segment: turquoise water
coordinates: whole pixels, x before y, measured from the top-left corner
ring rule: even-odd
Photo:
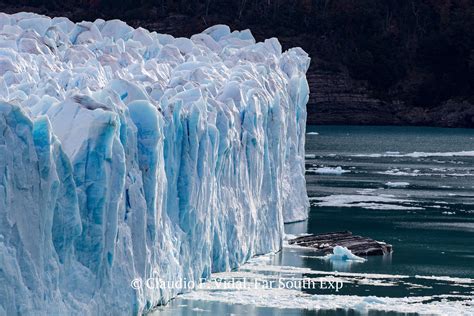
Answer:
[[[396,298],[411,297],[430,297],[426,302],[449,302],[473,299],[474,288],[474,129],[452,129],[393,127],[310,126],[307,131],[306,148],[307,190],[312,204],[308,221],[286,225],[285,229],[288,234],[317,233],[345,230],[392,244],[394,251],[390,256],[369,257],[366,262],[343,262],[324,260],[314,251],[289,247],[269,257],[265,265],[245,266],[239,272],[256,272],[266,276],[290,277],[293,268],[295,275],[313,277],[315,272],[320,277],[333,277],[336,270],[343,273],[344,287],[337,293],[327,289],[303,289],[304,294],[339,295],[335,300],[345,295],[366,297],[370,296]],[[157,314],[187,315],[213,313],[220,315],[238,314],[301,315],[350,315],[359,313],[358,306],[348,310],[330,309],[307,310],[304,305],[289,309],[274,308],[287,297],[279,298],[277,292],[269,297],[268,302],[254,302],[249,294],[248,302],[235,297],[245,295],[241,292],[230,293],[212,289],[205,299],[199,299],[199,295],[184,296],[174,300],[168,306],[158,309]],[[469,307],[461,306],[460,312],[468,313],[474,311]],[[389,312],[373,310],[370,315],[385,315]]]
[[[393,244],[394,252],[389,261],[376,256],[364,264],[351,267],[351,271],[402,274],[422,274],[447,275],[459,277],[474,277],[474,179],[474,156],[440,157],[434,156],[417,158],[401,156],[406,153],[421,152],[429,153],[440,152],[458,152],[474,150],[474,130],[456,129],[390,127],[309,127],[310,131],[315,130],[319,132],[318,136],[309,135],[307,141],[307,153],[316,153],[316,159],[307,159],[307,169],[316,166],[339,166],[350,172],[339,175],[307,174],[308,196],[355,195],[368,192],[372,195],[390,195],[393,200],[407,200],[411,202],[394,202],[395,205],[419,208],[419,210],[388,210],[339,207],[312,207],[307,225],[311,232],[346,230]],[[387,152],[399,152],[401,157],[353,157],[357,155],[378,154]],[[405,182],[410,184],[401,188],[386,186],[388,182]],[[399,170],[398,174],[388,175],[389,170]]]

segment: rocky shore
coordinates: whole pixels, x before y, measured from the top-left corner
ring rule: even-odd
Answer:
[[[352,79],[347,72],[339,71],[323,70],[313,65],[308,72],[307,76],[311,91],[308,106],[308,124],[329,125],[407,125],[422,126],[474,128],[474,105],[466,100],[449,100],[436,107],[420,107],[405,103],[392,96],[385,99],[377,98],[364,81]]]
[[[370,238],[357,235],[353,235],[351,231],[342,231],[338,232],[334,232],[308,235],[295,238],[288,241],[289,244],[304,247],[312,248],[324,254],[328,254],[333,253],[334,248],[338,246],[347,248],[353,254],[357,256],[369,256],[388,255],[392,253],[392,245],[386,243],[374,240]]]

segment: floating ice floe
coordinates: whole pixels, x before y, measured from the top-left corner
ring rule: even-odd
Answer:
[[[65,18],[52,18],[24,12],[11,15],[0,13],[0,300],[0,314],[78,315],[113,314],[142,314],[156,305],[164,303],[186,289],[154,289],[144,285],[145,279],[158,276],[163,280],[199,281],[208,278],[212,272],[233,269],[254,255],[280,250],[282,242],[284,221],[305,220],[308,206],[304,175],[306,108],[309,91],[305,75],[309,65],[309,56],[300,47],[283,52],[277,38],[256,42],[250,31],[232,31],[225,25],[214,26],[188,39],[136,29],[119,20],[74,23]]]
[[[385,183],[386,186],[391,187],[406,187],[410,185],[410,183],[406,182],[389,182]]]
[[[426,280],[433,280],[453,290],[458,290],[461,284],[468,293],[474,283],[474,279],[443,276],[412,276],[404,275],[312,270],[306,267],[286,266],[271,265],[271,256],[261,256],[268,257],[268,261],[261,260],[256,261],[252,259],[235,272],[225,272],[214,275],[215,282],[209,282],[196,291],[183,295],[182,299],[206,302],[221,302],[227,304],[237,304],[284,309],[301,309],[319,311],[354,311],[364,314],[375,312],[411,313],[431,315],[470,315],[474,302],[471,295],[459,294],[449,294],[402,297],[386,297],[347,295],[343,291],[351,286],[392,287],[400,287],[424,289],[431,289],[426,284]],[[317,294],[313,295],[302,289],[294,287],[279,287],[279,279],[299,281],[305,280],[319,284],[323,282],[344,282],[344,287],[340,290],[341,296],[331,292],[327,289],[316,288]],[[236,279],[246,279],[248,284],[252,285],[256,282],[267,284],[272,280],[277,280],[274,287],[268,286],[248,286],[234,287],[230,290],[221,284]],[[324,257],[319,257],[302,255],[301,257],[319,259]],[[305,249],[301,254],[307,254]]]
[[[364,315],[370,314],[370,312],[382,312],[401,313],[425,315],[456,315],[465,316],[472,315],[471,311],[474,307],[473,301],[466,297],[453,295],[451,300],[446,300],[446,297],[438,296],[390,297],[320,294],[312,295],[296,290],[275,288],[277,289],[256,289],[248,288],[244,290],[234,291],[218,291],[212,290],[204,291],[197,291],[184,295],[182,299],[215,302],[221,302],[227,304],[251,305],[259,307],[265,307],[283,309],[300,309],[320,311],[355,311]]]
[[[342,169],[339,165],[338,167],[327,167],[313,168],[307,169],[307,172],[319,174],[325,174],[340,175],[344,173],[348,173],[352,171]]]
[[[357,154],[351,156],[358,157],[369,157],[373,158],[388,157],[408,157],[415,158],[438,157],[474,157],[474,151],[462,151],[458,152],[419,152],[407,153],[403,154],[399,152],[387,152],[380,154]]]
[[[474,176],[474,173],[451,173],[446,175],[449,175],[447,176],[458,177],[469,177]]]
[[[368,209],[391,210],[422,210],[425,208],[409,205],[415,202],[414,200],[404,199],[399,199],[389,195],[365,195],[337,194],[321,197],[311,197],[310,199],[311,205],[323,207],[358,207]]]
[[[353,254],[348,248],[340,246],[337,246],[333,248],[333,253],[331,254],[326,255],[324,258],[328,260],[339,261],[349,261],[364,262],[367,260],[366,259]]]
[[[415,177],[420,176],[430,176],[433,174],[425,173],[421,173],[421,171],[417,169],[413,170],[409,169],[404,169],[404,171],[399,170],[401,169],[394,168],[396,169],[391,169],[384,171],[376,172],[379,174],[394,176],[411,176]]]
[[[196,291],[188,293],[182,296],[183,299],[205,302],[221,302],[227,304],[236,304],[283,309],[303,309],[319,311],[332,311],[339,310],[356,311],[363,314],[368,314],[372,312],[387,312],[410,313],[433,315],[469,315],[474,305],[473,296],[460,294],[402,297],[383,297],[347,295],[343,290],[351,284],[370,286],[399,287],[431,289],[424,285],[424,280],[434,280],[457,289],[459,284],[471,288],[474,279],[439,276],[415,276],[383,274],[325,271],[319,271],[301,267],[281,266],[265,264],[263,260],[255,261],[251,260],[238,271],[215,274],[215,282],[209,282]],[[318,294],[314,295],[296,287],[279,287],[279,281],[274,282],[275,286],[253,286],[256,281],[262,284],[270,284],[269,281],[278,279],[291,280],[296,284],[303,279],[318,284],[322,282],[342,282],[345,286],[339,291],[344,293],[338,295],[316,287]],[[247,286],[235,286],[230,290],[222,284],[228,280],[234,281],[236,279],[247,279]]]

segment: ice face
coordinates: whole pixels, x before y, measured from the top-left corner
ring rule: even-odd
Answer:
[[[217,25],[187,39],[132,28],[118,20],[74,23],[64,18],[50,18],[30,13],[0,14],[0,272],[0,314],[98,314],[138,314],[166,301],[186,289],[149,287],[143,284],[136,290],[129,285],[134,278],[147,279],[202,281],[212,272],[231,270],[255,255],[280,250],[282,243],[283,223],[305,219],[308,205],[304,176],[304,143],[308,89],[305,74],[309,64],[309,57],[299,47],[283,53],[276,38],[257,43],[249,31],[231,32],[228,26]]]

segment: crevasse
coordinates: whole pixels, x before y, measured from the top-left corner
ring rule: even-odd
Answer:
[[[275,38],[256,43],[250,31],[232,32],[227,26],[217,25],[187,39],[132,28],[119,20],[74,23],[65,18],[51,18],[30,13],[0,14],[0,314],[138,314],[166,302],[184,289],[140,287],[136,290],[129,285],[132,279],[189,280],[200,282],[213,272],[233,269],[253,256],[279,250],[282,243],[283,223],[306,219],[308,203],[304,177],[304,142],[308,88],[305,75],[310,59],[299,47],[283,52]]]

